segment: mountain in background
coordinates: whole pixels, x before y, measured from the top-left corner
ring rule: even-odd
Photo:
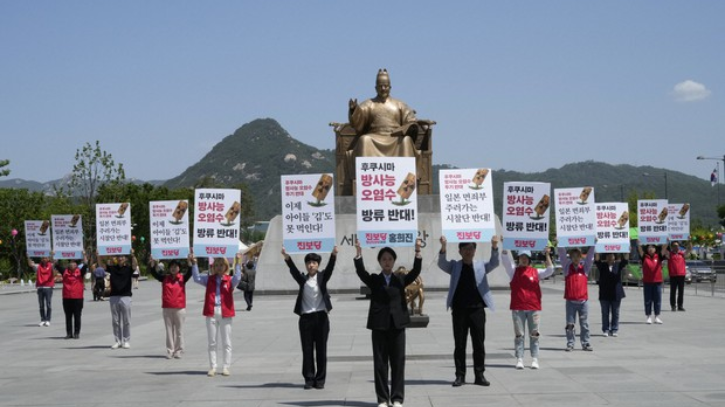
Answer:
[[[335,167],[334,150],[321,150],[297,141],[272,118],[254,120],[244,125],[216,145],[197,163],[188,168],[180,175],[167,181],[148,181],[154,185],[163,185],[170,188],[191,187],[211,177],[217,184],[232,187],[242,183],[247,184],[254,200],[256,219],[268,220],[281,212],[280,175],[323,172],[334,173]],[[568,164],[558,169],[549,169],[543,172],[529,173],[493,169],[494,192],[496,199],[496,212],[500,215],[504,181],[531,181],[550,182],[554,188],[594,186],[596,202],[627,201],[631,194],[653,193],[658,198],[665,198],[665,192],[672,203],[691,203],[691,218],[701,220],[706,224],[716,225],[717,187],[713,188],[708,181],[682,173],[649,166],[615,165],[592,161]],[[62,185],[67,182],[67,178],[44,183],[14,179],[0,180],[0,188],[26,188],[30,190],[51,193],[54,185]],[[438,193],[438,174],[441,169],[456,168],[449,165],[433,165],[434,193]],[[481,164],[485,166],[486,157],[482,157]],[[144,183],[140,180],[130,180],[136,183]]]

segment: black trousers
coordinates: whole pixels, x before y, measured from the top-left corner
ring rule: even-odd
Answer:
[[[676,307],[679,309],[683,308],[683,303],[685,280],[685,276],[670,276],[670,304],[672,308]]]
[[[374,375],[375,387],[378,403],[385,403],[398,401],[403,404],[404,398],[405,364],[406,336],[405,329],[396,329],[392,328],[388,330],[372,330],[372,338],[374,369]],[[392,378],[390,389],[388,386],[388,368],[389,364]]]
[[[65,315],[66,331],[67,335],[70,336],[79,334],[81,329],[81,317],[83,306],[83,299],[68,299],[64,298],[62,302]]]
[[[246,291],[245,289],[244,294],[244,298],[248,308],[251,308],[253,304],[253,299],[254,291]]]
[[[105,279],[96,277],[95,282],[95,284],[93,290],[93,295],[94,301],[100,300],[103,298],[103,294],[105,289]]]
[[[474,372],[477,376],[485,371],[485,331],[486,315],[484,306],[476,308],[453,308],[452,313],[452,321],[455,347],[454,352],[454,357],[456,372],[456,377],[465,377],[466,369],[466,355],[467,339],[470,331],[473,351]]]
[[[299,326],[300,337],[303,355],[302,373],[306,384],[315,385],[324,385],[326,377],[327,349],[327,344],[330,328],[328,314],[324,311],[300,315]]]

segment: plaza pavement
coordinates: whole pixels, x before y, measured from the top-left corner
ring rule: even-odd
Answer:
[[[54,290],[52,327],[38,327],[37,299],[33,289],[5,288],[0,293],[0,406],[232,406],[247,407],[290,406],[375,406],[370,334],[365,325],[368,303],[354,294],[334,294],[329,343],[328,377],[325,390],[303,390],[296,314],[292,313],[295,296],[256,296],[253,312],[246,312],[240,291],[235,296],[238,313],[233,326],[233,362],[230,377],[207,378],[206,330],[201,312],[202,287],[189,283],[186,329],[186,353],[181,360],[166,360],[159,283],[147,280],[134,292],[131,350],[111,350],[112,336],[108,302],[88,302],[91,292],[87,291],[80,340],[66,340],[60,290]],[[543,307],[540,370],[529,370],[530,356],[525,357],[527,368],[521,372],[514,369],[512,322],[508,308],[509,291],[500,290],[493,293],[499,311],[488,314],[486,376],[491,382],[490,388],[469,384],[455,389],[450,384],[454,376],[452,328],[442,292],[428,293],[424,311],[431,317],[429,327],[407,330],[406,407],[489,406],[725,406],[725,327],[723,315],[724,297],[686,295],[686,312],[670,313],[668,304],[662,314],[664,325],[646,325],[642,309],[642,290],[629,287],[622,307],[620,337],[601,337],[599,303],[591,301],[590,322],[594,352],[565,352],[563,287],[561,282],[543,282]],[[597,286],[590,285],[590,296],[596,300]],[[468,382],[474,379],[469,367]]]

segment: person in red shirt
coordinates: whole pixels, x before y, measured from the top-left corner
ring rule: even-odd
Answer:
[[[642,275],[645,313],[647,317],[646,323],[650,325],[653,321],[651,316],[654,307],[655,321],[656,325],[664,322],[660,319],[662,288],[663,279],[662,270],[662,257],[660,254],[662,247],[658,250],[654,245],[647,245],[645,253],[638,239],[637,242],[637,247],[642,263]]]
[[[681,251],[679,241],[671,242],[669,249],[665,248],[663,255],[668,261],[668,265],[670,285],[670,303],[672,311],[685,311],[683,306],[684,294],[684,288],[686,272],[686,265],[685,260],[690,254],[692,250],[692,243],[688,241],[688,246],[685,252]]]
[[[567,258],[567,252],[565,248],[559,246],[559,257],[565,278],[565,290],[564,297],[566,301],[566,325],[565,329],[567,340],[566,352],[573,351],[575,340],[575,325],[576,315],[578,314],[580,329],[580,339],[583,351],[594,351],[590,343],[590,333],[588,321],[588,277],[593,264],[595,251],[595,247],[590,247],[583,262],[582,261],[582,251],[578,248],[569,249]]]
[[[153,277],[162,284],[162,301],[163,317],[166,330],[166,337],[167,359],[175,358],[179,359],[184,350],[184,344],[183,327],[186,315],[186,284],[192,276],[191,266],[188,268],[185,274],[180,274],[180,269],[181,263],[176,259],[169,261],[169,274],[163,274],[163,264],[150,257],[148,270]]]
[[[63,301],[63,307],[65,315],[66,333],[65,339],[79,339],[81,327],[81,318],[84,300],[84,275],[89,267],[87,265],[88,261],[84,252],[84,263],[79,267],[78,263],[74,260],[70,260],[67,268],[63,268],[57,263],[56,268],[62,275],[62,279],[63,287],[62,291]]]
[[[518,265],[514,270],[513,259],[507,249],[502,251],[502,263],[510,279],[511,296],[510,305],[514,327],[515,339],[516,369],[524,369],[523,357],[525,340],[524,335],[528,325],[530,350],[532,359],[531,369],[539,369],[538,361],[540,332],[539,331],[540,313],[542,309],[541,302],[541,291],[539,281],[553,275],[555,269],[550,256],[550,247],[545,247],[546,269],[535,269],[531,264],[531,251],[519,251],[518,256]]]
[[[53,251],[50,257],[42,257],[39,264],[34,263],[32,259],[28,258],[28,264],[36,273],[36,287],[41,321],[37,326],[42,326],[49,327],[52,313],[52,297],[55,281],[55,277],[53,261]]]

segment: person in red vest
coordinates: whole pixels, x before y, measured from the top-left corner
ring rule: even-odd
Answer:
[[[36,287],[41,321],[38,326],[50,327],[52,311],[52,297],[55,281],[55,277],[53,261],[53,251],[49,257],[42,257],[39,264],[34,263],[32,259],[28,258],[28,264],[36,273]]]
[[[590,333],[588,321],[588,277],[594,261],[595,247],[590,247],[582,264],[582,250],[578,248],[573,248],[568,251],[568,256],[565,248],[559,246],[558,253],[565,279],[565,290],[564,297],[566,301],[566,325],[565,329],[567,340],[566,352],[573,351],[575,340],[575,321],[578,313],[580,329],[580,342],[584,351],[594,351],[590,343]]]
[[[685,260],[690,254],[692,250],[692,243],[688,241],[688,246],[685,252],[681,251],[679,241],[671,242],[669,249],[665,248],[663,255],[668,261],[668,265],[670,285],[670,303],[672,311],[685,311],[683,306],[684,294],[684,289],[686,273],[686,264]]]
[[[510,303],[515,335],[515,355],[517,359],[516,369],[524,369],[523,357],[526,327],[528,326],[530,341],[530,351],[532,359],[531,369],[539,369],[538,357],[539,353],[539,341],[540,335],[539,328],[542,296],[539,281],[553,275],[555,269],[550,256],[550,247],[545,247],[546,269],[535,269],[531,264],[531,252],[527,250],[518,252],[518,266],[514,269],[513,260],[508,250],[503,250],[502,263],[510,279],[511,297]]]
[[[661,324],[664,322],[660,319],[662,288],[663,279],[662,270],[662,255],[661,257],[662,246],[659,251],[654,245],[647,245],[646,254],[637,239],[637,247],[642,263],[642,275],[645,313],[647,317],[646,324],[652,324],[652,319],[651,315],[654,307],[655,320],[653,321],[657,324]]]
[[[63,289],[62,287],[63,309],[65,314],[66,334],[65,339],[79,339],[81,327],[81,317],[84,300],[84,275],[88,269],[86,253],[83,253],[84,259],[84,263],[79,267],[78,263],[74,260],[70,260],[67,268],[62,268],[59,264],[55,267],[62,275]]]
[[[179,359],[184,351],[184,344],[183,327],[186,316],[186,284],[192,276],[191,266],[188,268],[185,274],[180,274],[180,269],[181,263],[176,259],[169,261],[169,274],[163,274],[164,270],[163,264],[150,257],[149,264],[149,271],[152,276],[162,284],[162,308],[164,322],[166,330],[166,337],[167,359],[175,358]]]
[[[207,376],[212,377],[216,376],[217,362],[217,337],[221,336],[221,342],[224,352],[222,375],[227,376],[231,375],[229,369],[232,357],[232,319],[235,315],[233,292],[241,279],[241,254],[237,254],[237,265],[233,276],[228,275],[230,267],[228,260],[223,257],[213,258],[213,265],[208,275],[200,275],[195,256],[191,252],[188,257],[193,276],[195,282],[206,287],[203,315],[205,316],[208,336],[208,350],[210,366]]]

